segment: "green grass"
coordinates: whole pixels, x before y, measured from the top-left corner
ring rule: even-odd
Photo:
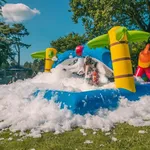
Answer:
[[[5,139],[0,141],[0,150],[30,150],[33,148],[36,150],[150,150],[150,127],[135,127],[125,124],[120,124],[110,131],[110,135],[105,135],[106,132],[102,132],[101,130],[96,131],[96,134],[93,134],[94,130],[86,130],[84,131],[88,134],[85,136],[81,133],[79,128],[75,129],[71,131],[60,134],[55,135],[54,133],[50,132],[42,134],[42,138],[32,138],[30,137],[26,138],[22,141],[16,141],[22,137],[16,136],[15,137],[15,133],[10,134],[12,133],[9,131],[4,131],[0,134],[0,138],[4,138]],[[87,140],[93,141],[93,143],[89,144],[85,144],[83,143]],[[138,130],[143,130],[147,132],[147,133],[142,134],[138,133],[140,131]],[[118,138],[116,142],[112,140],[112,137]],[[9,136],[10,137],[14,138],[10,141],[8,141]]]

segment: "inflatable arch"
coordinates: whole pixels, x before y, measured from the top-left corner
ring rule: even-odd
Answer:
[[[99,61],[103,62],[105,65],[111,69],[112,69],[111,57],[110,52],[108,49],[104,48],[97,48],[92,51],[87,45],[84,45],[83,54],[82,52],[82,57],[90,56],[90,57],[94,58]],[[54,68],[58,65],[62,63],[64,61],[68,59],[78,57],[76,54],[77,53],[73,50],[69,50],[67,51],[62,54],[57,54],[57,56],[58,60],[54,62],[53,66],[51,67]]]
[[[44,51],[36,52],[31,54],[32,58],[46,59],[45,60],[45,72],[50,72],[51,68],[55,68],[56,66],[60,64],[67,59],[77,57],[79,57],[75,54],[77,53],[73,50],[69,50],[63,53],[57,53],[57,50],[53,48],[48,48]],[[108,68],[112,69],[112,64],[110,51],[108,49],[104,48],[97,48],[92,50],[86,45],[84,45],[84,49],[82,54],[82,58],[83,57],[89,56],[98,60],[104,63]],[[53,60],[53,57],[57,57],[57,61]]]

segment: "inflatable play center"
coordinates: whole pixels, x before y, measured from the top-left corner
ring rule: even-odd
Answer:
[[[55,101],[57,103],[59,103],[61,108],[67,107],[69,109],[74,113],[83,115],[87,113],[94,114],[101,108],[105,108],[111,110],[117,109],[121,97],[127,98],[130,101],[135,101],[139,100],[141,96],[150,95],[150,86],[149,82],[138,82],[137,78],[142,78],[143,75],[146,75],[149,80],[150,78],[150,39],[149,41],[150,33],[134,30],[128,30],[124,27],[116,26],[108,31],[108,33],[97,37],[91,40],[86,44],[77,46],[75,50],[69,50],[63,53],[58,53],[56,49],[52,48],[48,48],[44,51],[36,52],[31,54],[32,58],[45,59],[45,72],[51,73],[51,69],[56,67],[60,64],[64,66],[63,71],[69,70],[72,74],[85,79],[85,82],[93,86],[99,87],[111,82],[114,82],[116,88],[99,88],[95,90],[86,91],[78,92],[62,91],[54,90],[37,90],[34,94],[34,96],[38,96],[39,93],[44,92],[44,98],[48,100],[52,100],[52,97],[57,97]],[[130,54],[129,46],[129,42],[141,42],[144,41],[148,41],[145,47],[145,49],[140,52],[139,57],[137,69],[135,75],[133,72]],[[110,50],[103,47],[109,46]]]

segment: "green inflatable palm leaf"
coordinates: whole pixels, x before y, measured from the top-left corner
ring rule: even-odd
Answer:
[[[147,41],[150,36],[150,33],[142,31],[132,30],[134,31],[128,31],[128,41],[132,42],[136,42]]]
[[[52,51],[50,51],[49,54],[49,58],[52,58],[54,56],[54,52]]]
[[[90,40],[87,44],[89,48],[93,48],[102,47],[109,45],[109,38],[108,34],[104,34],[104,35],[99,36],[95,38],[92,40]]]
[[[129,31],[128,31],[126,27],[121,27],[115,31],[116,33],[116,39],[119,41],[121,41],[125,34],[126,34],[127,38],[129,42],[138,42],[147,41],[150,36],[150,33],[142,31],[135,30]],[[99,36],[88,42],[87,45],[91,48],[103,47],[109,45],[109,38],[108,34],[104,34],[104,35]]]
[[[125,35],[126,33],[127,35],[127,28],[123,27],[121,27],[115,31],[116,33],[116,39],[119,41],[123,40],[122,39]]]
[[[36,52],[31,54],[31,57],[34,58],[44,59],[45,57],[45,53],[47,52],[43,51],[39,51],[41,52]]]

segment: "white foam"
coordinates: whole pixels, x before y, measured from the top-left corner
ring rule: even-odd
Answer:
[[[139,130],[138,133],[143,134],[147,133],[147,131],[143,130]]]
[[[116,142],[118,139],[114,137],[110,138],[112,139],[112,141]]]
[[[87,140],[83,143],[86,144],[92,144],[94,142],[90,140]]]
[[[79,78],[73,78],[69,72],[63,72],[61,65],[55,69],[52,69],[52,73],[42,73],[38,74],[35,78],[22,81],[18,81],[12,84],[8,85],[0,85],[0,129],[5,129],[9,128],[13,132],[20,130],[22,134],[25,130],[30,130],[30,134],[28,136],[40,137],[42,132],[54,131],[56,134],[71,130],[74,127],[79,127],[87,129],[100,129],[103,131],[109,131],[117,123],[121,123],[126,122],[131,125],[138,126],[150,126],[150,106],[149,99],[150,101],[150,96],[145,96],[141,97],[140,101],[134,102],[129,101],[126,99],[122,98],[120,104],[119,108],[114,111],[110,111],[106,109],[100,109],[96,115],[85,114],[84,116],[72,114],[70,110],[66,109],[60,109],[60,106],[54,102],[54,98],[49,101],[43,98],[43,93],[39,94],[36,98],[31,95],[38,89],[54,89],[58,90],[79,91],[84,91],[98,88],[85,84],[83,79]],[[100,88],[111,88],[115,86],[111,83]],[[27,136],[26,133],[24,136]]]

